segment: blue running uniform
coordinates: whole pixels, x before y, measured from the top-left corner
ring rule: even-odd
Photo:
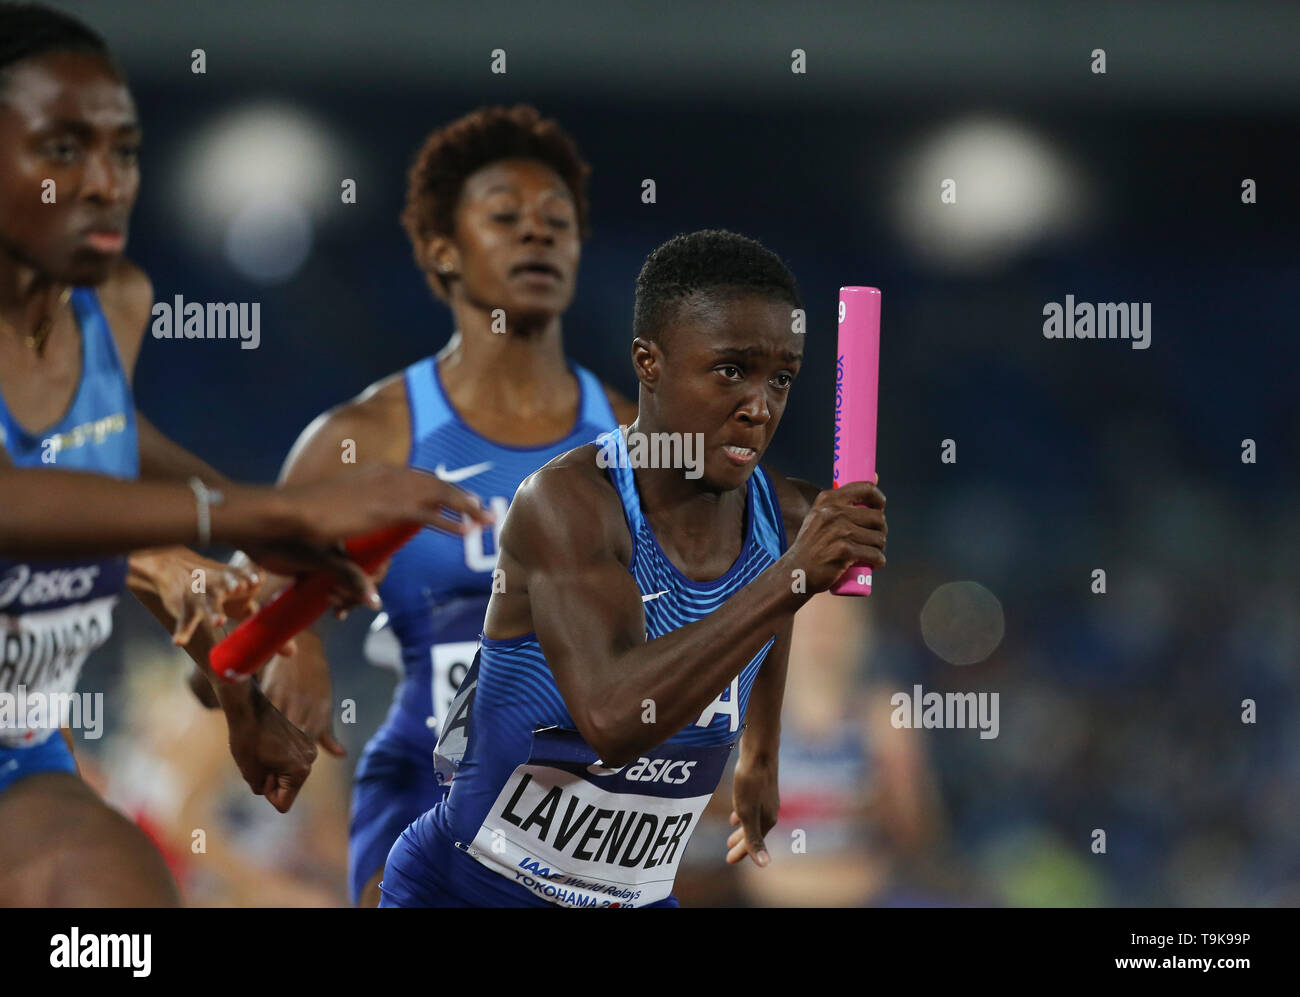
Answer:
[[[48,771],[75,772],[75,765],[58,727],[80,713],[67,713],[85,659],[108,640],[112,630],[112,610],[126,582],[126,557],[41,560],[0,556],[0,792],[27,775]],[[113,337],[93,288],[75,288],[70,301],[81,332],[81,378],[70,405],[58,422],[35,434],[19,425],[0,396],[0,445],[14,467],[84,471],[125,479],[138,478],[139,459],[134,402]]]
[[[442,386],[436,359],[430,356],[405,371],[412,437],[409,466],[432,472],[478,496],[497,518],[492,528],[475,528],[463,537],[426,528],[395,555],[379,589],[391,627],[401,647],[402,676],[386,720],[367,745],[358,764],[353,790],[349,847],[349,881],[354,904],[368,879],[383,868],[388,852],[404,828],[442,798],[459,760],[460,727],[441,742],[437,770],[433,763],[439,719],[446,715],[459,691],[458,714],[464,716],[472,699],[473,681],[462,684],[473,660],[490,595],[497,555],[496,536],[515,491],[524,478],[554,458],[617,426],[617,421],[600,381],[588,370],[572,365],[582,393],[576,422],[568,434],[548,446],[520,448],[497,443],[480,436],[457,415]]]
[[[508,640],[482,638],[471,677],[476,680],[466,746],[448,797],[406,829],[390,853],[382,885],[382,906],[677,906],[672,890],[677,867],[697,820],[714,792],[743,723],[751,688],[776,637],[772,637],[695,722],[627,766],[607,768],[577,731],[534,633]],[[617,430],[599,437],[635,545],[629,569],[643,596],[648,641],[707,616],[779,558],[787,546],[783,518],[772,481],[761,467],[747,480],[744,546],[730,570],[714,581],[691,581],[665,555],[643,514],[623,434]]]

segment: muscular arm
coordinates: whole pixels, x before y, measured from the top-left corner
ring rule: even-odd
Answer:
[[[616,497],[594,469],[554,464],[528,477],[516,495],[502,533],[501,556],[508,591],[514,578],[525,586],[533,625],[562,695],[582,735],[608,765],[621,765],[692,722],[772,637],[790,625],[794,612],[808,596],[792,592],[790,560],[784,557],[708,616],[647,643],[641,594],[627,568],[629,540]],[[656,724],[641,722],[646,699],[655,703]]]
[[[6,458],[0,461],[0,552],[15,557],[46,558],[113,555],[141,548],[194,543],[197,537],[196,501],[192,490],[184,483],[122,481],[91,473],[40,469],[14,469]],[[223,486],[225,502],[211,510],[212,541],[236,545],[302,535],[304,525],[286,502],[269,489],[241,486]]]

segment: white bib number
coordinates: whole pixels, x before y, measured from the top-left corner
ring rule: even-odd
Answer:
[[[468,670],[460,681],[458,689],[448,708],[439,719],[438,737],[433,756],[436,779],[441,786],[452,782],[468,745],[469,720],[472,712],[478,677],[477,657],[474,657]]]
[[[720,778],[731,746],[662,745],[620,769],[606,768],[577,732],[551,728],[535,732],[529,762],[517,767],[499,793],[468,851],[477,861],[534,894],[560,906],[642,907],[668,897],[688,841]]]
[[[44,741],[58,726],[57,715],[38,730],[28,729],[25,717],[11,716],[12,704],[58,703],[70,697],[76,688],[82,666],[89,654],[107,642],[112,632],[112,612],[117,596],[105,597],[57,609],[13,615],[0,614],[0,693],[11,706],[11,711],[0,710],[0,745],[34,744]]]
[[[452,703],[478,648],[478,641],[460,642],[434,645],[431,649],[432,669],[432,715],[440,726],[443,722]]]

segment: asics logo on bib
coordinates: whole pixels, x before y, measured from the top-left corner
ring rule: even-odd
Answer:
[[[663,782],[676,785],[683,785],[690,780],[691,773],[697,763],[693,761],[653,759],[641,757],[635,765],[626,772],[625,777],[628,781],[655,782]]]
[[[609,768],[603,766],[598,762],[588,766],[587,771],[596,776],[607,776],[624,772],[624,779],[633,782],[661,782],[677,785],[682,785],[688,782],[696,762],[677,759],[649,758],[642,756],[631,767]]]
[[[51,602],[81,599],[90,593],[100,570],[99,564],[32,572],[27,564],[17,564],[0,581],[0,611],[14,604],[29,607]]]

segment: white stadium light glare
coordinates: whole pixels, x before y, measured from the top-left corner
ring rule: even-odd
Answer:
[[[219,248],[232,266],[251,280],[269,285],[290,280],[308,258],[314,239],[314,225],[337,197],[342,157],[339,144],[327,127],[302,110],[286,104],[264,103],[241,108],[207,124],[188,142],[177,167],[173,192],[185,233],[208,252]]]
[[[1039,241],[1077,233],[1086,215],[1087,186],[1080,172],[1046,140],[1021,123],[990,117],[974,117],[946,126],[929,137],[899,164],[895,222],[902,238],[920,256],[936,266],[957,270],[984,270],[1003,265],[1019,251]]]

